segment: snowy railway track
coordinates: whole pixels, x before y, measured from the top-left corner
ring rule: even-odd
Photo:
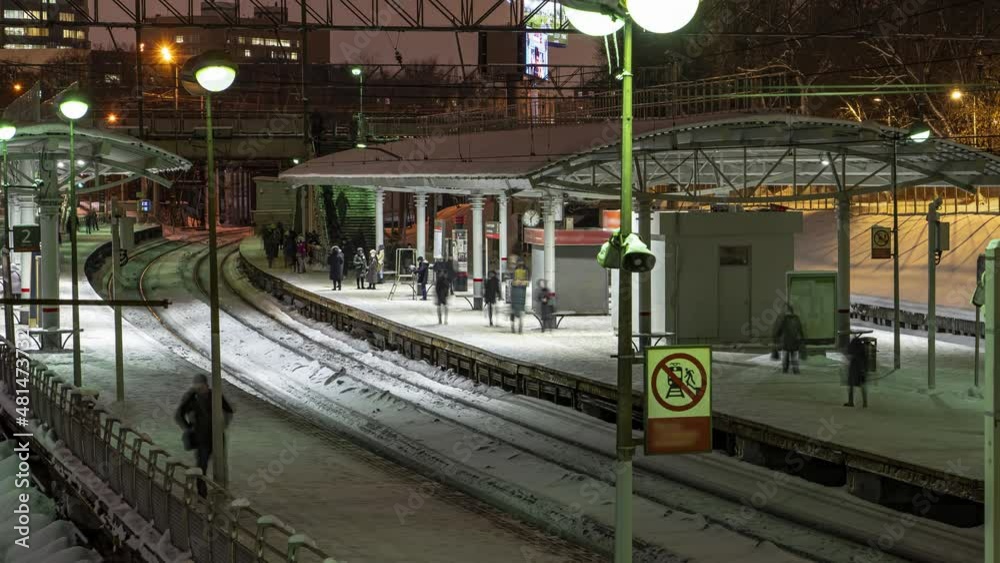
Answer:
[[[572,422],[596,431],[608,432],[608,426],[589,417],[573,417],[564,409],[554,409],[548,404],[503,393],[498,399],[484,394],[464,394],[450,385],[414,372],[406,374],[380,367],[369,355],[345,345],[349,351],[329,346],[330,338],[279,311],[268,310],[268,302],[242,292],[230,284],[229,276],[224,275],[227,284],[242,300],[281,328],[292,331],[303,339],[297,346],[280,339],[273,340],[287,350],[314,360],[334,374],[324,382],[349,380],[393,396],[429,413],[447,418],[456,425],[531,454],[610,488],[614,483],[607,471],[613,459],[605,449],[574,439],[570,433],[553,433],[540,425],[527,422],[542,417],[556,423]],[[772,542],[791,552],[819,561],[857,561],[866,555],[870,548],[839,537],[835,529],[833,535],[826,536],[794,523],[761,514],[756,526],[733,526],[731,522],[710,513],[704,516],[707,523],[730,529],[760,541]],[[637,468],[635,478],[636,496],[661,506],[667,511],[689,512],[692,507],[707,508],[695,498],[700,493],[671,481],[670,476],[651,468]],[[248,318],[233,307],[223,305],[226,312],[266,338],[273,338],[274,334],[260,318]],[[421,401],[421,393],[428,393],[455,403],[447,407]],[[733,503],[725,507],[727,514],[741,514],[743,506]],[[815,485],[802,482],[802,494],[815,493]],[[365,374],[364,378],[350,375],[349,366]],[[891,556],[879,552],[880,560],[894,560]],[[395,361],[412,362],[398,356]],[[875,513],[885,511],[872,506]],[[224,263],[232,257],[231,253],[224,258]],[[928,560],[941,561],[935,555]]]

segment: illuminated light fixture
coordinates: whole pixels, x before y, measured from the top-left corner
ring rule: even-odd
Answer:
[[[356,148],[361,149],[365,149],[367,148],[367,144],[363,142],[357,142],[355,146]]]
[[[956,101],[960,101],[963,97],[963,92],[959,89],[953,89],[950,94],[950,96],[951,100]]]
[[[9,141],[13,138],[16,133],[16,126],[11,122],[4,120],[0,120],[0,141],[4,142]]]
[[[88,97],[81,91],[77,89],[73,89],[63,93],[58,102],[58,109],[61,115],[67,119],[73,121],[78,120],[85,116],[89,110],[90,104]]]
[[[821,159],[820,161],[823,166],[828,166],[832,163],[831,162],[827,157],[821,157]]]
[[[874,99],[873,97],[873,102],[878,103],[880,103],[884,100],[880,97],[875,97]]]
[[[64,163],[66,162],[60,161],[57,163],[57,167],[61,169],[65,168],[66,164]]]
[[[17,92],[21,92],[23,88],[22,84],[18,83],[15,83],[13,86],[14,91]]]
[[[83,160],[81,159],[77,159],[76,162],[77,166],[83,166],[87,163]]]
[[[293,158],[292,161],[293,164],[296,165],[300,164],[300,159],[297,158]]]
[[[111,113],[107,115],[106,120],[108,123],[113,124],[117,122],[118,118],[116,114],[112,113]]]
[[[922,121],[918,121],[910,126],[908,139],[915,143],[922,143],[928,140],[932,136],[932,131],[929,125]]]
[[[629,14],[637,24],[648,31],[655,33],[670,33],[685,27],[693,18],[699,6],[699,0],[671,0],[668,7],[663,0],[628,0],[628,7]]]
[[[601,5],[575,0],[572,4],[568,2],[564,4],[565,15],[573,27],[585,34],[593,36],[605,36],[616,32],[624,26],[624,19],[607,13],[611,9],[603,10]]]
[[[352,68],[351,69],[351,74],[356,77],[361,76],[363,70],[359,67],[354,67]]]
[[[229,55],[223,51],[216,50],[207,52],[189,60],[195,78],[199,86],[212,93],[224,91],[232,85],[237,75],[237,66]]]
[[[173,54],[169,46],[163,45],[159,49],[161,60],[168,63],[173,61]]]

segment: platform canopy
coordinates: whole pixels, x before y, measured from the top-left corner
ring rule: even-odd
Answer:
[[[78,194],[102,190],[143,177],[162,186],[170,186],[173,182],[162,175],[167,172],[187,170],[192,165],[189,161],[132,137],[112,133],[102,130],[76,127],[74,131],[75,155],[77,163],[78,182],[92,182],[85,188],[79,189]],[[10,180],[12,188],[28,188],[38,186],[49,172],[54,172],[60,191],[69,185],[69,125],[61,123],[46,123],[18,127],[16,136],[7,143]]]
[[[634,145],[636,181],[647,186],[663,186],[656,198],[706,202],[773,202],[828,198],[836,194],[854,196],[892,189],[891,172],[895,145],[898,186],[953,186],[973,192],[977,187],[1000,185],[1000,158],[974,148],[932,136],[922,144],[908,139],[909,132],[876,124],[785,114],[740,117],[670,128],[636,136]],[[585,152],[569,156],[530,175],[532,185],[617,197],[620,184],[620,141]]]
[[[657,198],[699,202],[772,202],[823,199],[845,194],[852,196],[892,189],[891,172],[895,143],[898,186],[952,186],[971,191],[981,186],[1000,186],[1000,159],[977,149],[933,136],[923,143],[909,142],[905,131],[875,124],[786,114],[739,115],[707,122],[688,119],[636,122],[635,151],[636,183],[655,189]],[[576,198],[617,199],[620,185],[620,130],[617,123],[606,122],[581,125],[542,127],[405,140],[371,148],[345,151],[310,160],[279,175],[290,185],[349,185],[403,191],[448,192],[463,194],[505,192],[528,198],[560,193]]]

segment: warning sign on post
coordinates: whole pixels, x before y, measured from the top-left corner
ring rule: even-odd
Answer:
[[[890,259],[892,256],[892,229],[885,227],[876,225],[871,227],[871,255],[872,259]]]
[[[686,347],[682,346],[648,347],[646,354],[645,395],[645,451],[646,455],[680,453],[706,452],[712,450],[711,397],[711,348],[707,346]]]

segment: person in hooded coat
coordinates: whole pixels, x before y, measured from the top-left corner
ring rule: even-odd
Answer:
[[[344,257],[339,247],[335,245],[331,250],[330,254],[328,258],[329,274],[330,278],[333,283],[333,290],[337,291],[342,290],[342,281],[344,273]]]
[[[376,251],[372,248],[369,255],[369,261],[367,266],[366,281],[368,285],[368,289],[373,290],[377,288],[375,286],[378,280],[379,266]]]
[[[357,289],[364,289],[364,280],[366,279],[367,271],[367,262],[365,258],[365,254],[362,248],[358,247],[353,259],[353,266],[355,273]]]
[[[435,294],[438,317],[438,323],[448,325],[448,311],[447,304],[450,293],[451,284],[450,279],[446,273],[441,273],[436,275],[434,288]]]
[[[848,360],[848,402],[843,406],[850,407],[854,407],[854,387],[860,387],[862,399],[862,407],[866,409],[868,405],[866,383],[867,369],[867,362],[865,345],[860,335],[855,335],[853,339],[849,342],[846,353]]]
[[[801,319],[795,314],[791,305],[786,305],[786,312],[776,325],[774,337],[775,344],[782,352],[782,367],[783,373],[787,373],[790,365],[794,374],[799,374],[799,354],[804,344],[804,333]]]
[[[273,268],[274,261],[279,254],[280,240],[281,235],[276,229],[272,228],[264,236],[264,246],[269,268]]]

